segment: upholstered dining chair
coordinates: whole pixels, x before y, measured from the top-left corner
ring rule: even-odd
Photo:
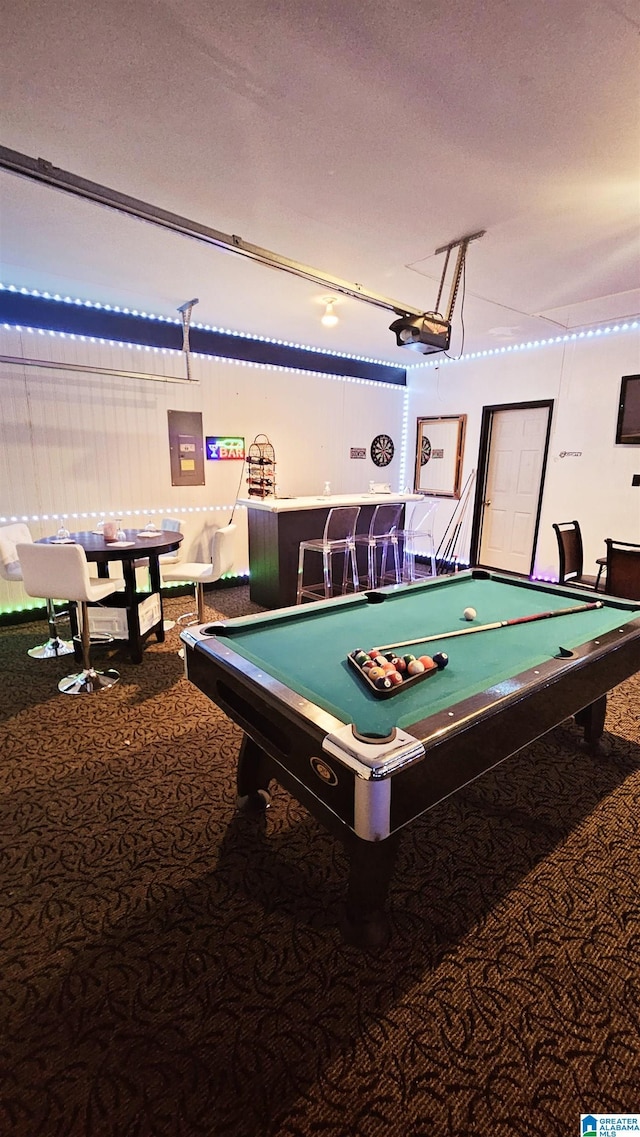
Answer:
[[[59,691],[68,694],[91,694],[113,686],[119,679],[119,672],[112,670],[96,671],[90,661],[90,631],[88,603],[101,601],[114,592],[114,581],[107,578],[90,577],[89,567],[84,549],[77,544],[59,545],[32,543],[18,543],[17,550],[23,574],[24,587],[28,594],[35,597],[64,599],[78,603],[81,608],[81,638],[83,654],[83,670],[79,673],[67,676],[58,683]]]
[[[640,544],[619,541],[612,539],[606,539],[605,544],[607,549],[605,593],[627,599],[640,600]]]
[[[333,559],[336,554],[340,554],[343,560],[342,583],[342,594],[347,593],[350,574],[353,591],[359,591],[359,581],[356,552],[355,533],[361,506],[339,506],[329,509],[322,537],[302,541],[299,545],[297,592],[296,602],[300,604],[304,598],[314,600],[329,598],[333,595]],[[304,580],[308,554],[312,553],[321,557],[322,567],[322,583],[310,583]]]
[[[207,562],[179,562],[175,565],[161,564],[161,577],[163,584],[169,582],[192,583],[195,587],[195,596],[196,610],[178,617],[178,622],[190,621],[201,623],[205,622],[204,607],[204,585],[218,580],[231,571],[234,561],[234,537],[237,525],[230,523],[215,530],[211,540],[211,559]]]
[[[557,538],[559,559],[559,584],[576,585],[593,589],[598,589],[602,573],[607,563],[606,557],[597,558],[598,571],[597,576],[583,574],[583,544],[580,526],[577,520],[563,523],[552,523]]]
[[[18,556],[17,543],[32,543],[32,535],[27,525],[21,522],[0,527],[0,577],[8,581],[23,582],[22,568]],[[31,658],[42,660],[60,657],[74,652],[73,643],[61,639],[57,630],[55,609],[52,599],[47,599],[46,604],[49,629],[49,638],[45,643],[29,649],[28,653]]]

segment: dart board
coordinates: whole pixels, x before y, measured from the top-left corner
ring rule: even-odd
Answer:
[[[421,444],[420,464],[423,466],[427,464],[431,456],[432,450],[430,440],[423,436]]]
[[[386,434],[379,434],[373,439],[370,449],[370,456],[375,465],[379,467],[384,467],[389,465],[394,455],[395,447],[391,437]]]

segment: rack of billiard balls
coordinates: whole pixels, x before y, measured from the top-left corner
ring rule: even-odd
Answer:
[[[443,652],[436,652],[433,656],[425,655],[416,656],[412,654],[399,655],[393,652],[381,652],[375,648],[367,652],[359,648],[349,653],[348,660],[368,687],[376,697],[388,697],[433,675],[447,666],[449,657]]]

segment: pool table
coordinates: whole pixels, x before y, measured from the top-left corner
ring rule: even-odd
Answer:
[[[342,932],[347,941],[370,949],[384,946],[390,932],[384,905],[402,829],[443,799],[572,715],[584,730],[586,742],[596,748],[604,726],[607,692],[640,669],[640,603],[475,568],[455,574],[183,630],[186,676],[244,730],[236,774],[240,806],[246,809],[266,807],[270,781],[274,778],[345,844],[350,867]],[[380,697],[364,683],[347,658],[351,651],[410,640],[420,636],[439,638],[404,650],[416,655],[447,652],[449,664],[421,682],[395,688],[392,697]],[[449,635],[491,623],[578,607],[578,612],[455,636]],[[470,606],[478,613],[469,623],[462,614]]]

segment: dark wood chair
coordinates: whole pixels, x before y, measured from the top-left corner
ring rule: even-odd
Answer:
[[[599,586],[601,577],[607,563],[607,557],[597,558],[598,571],[597,576],[586,575],[583,571],[583,546],[580,526],[577,520],[564,523],[552,523],[557,538],[559,557],[559,584],[577,585],[597,590]]]
[[[618,541],[611,539],[606,539],[605,543],[607,548],[607,570],[605,586],[605,592],[611,595],[634,600],[640,600],[640,544]]]

